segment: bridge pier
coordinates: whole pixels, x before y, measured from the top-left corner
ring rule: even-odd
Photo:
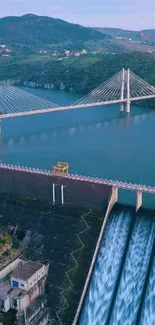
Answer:
[[[142,191],[140,190],[139,189],[136,193],[137,197],[136,202],[136,212],[138,212],[138,211],[142,205]]]
[[[120,112],[124,112],[124,103],[120,103]]]
[[[126,103],[126,112],[129,113],[130,113],[130,109],[131,105],[130,101]]]
[[[118,187],[113,186],[112,189],[111,203],[113,206],[118,200]]]

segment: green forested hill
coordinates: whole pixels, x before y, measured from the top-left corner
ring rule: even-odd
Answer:
[[[104,34],[106,34],[112,37],[116,37],[131,38],[132,40],[141,41],[155,41],[155,29],[145,30],[139,31],[129,30],[125,30],[117,28],[95,27],[94,30],[98,31]]]
[[[131,38],[135,40],[141,40],[141,32],[137,31],[125,30],[117,28],[96,27],[95,29],[94,27],[95,30],[108,35],[114,37],[120,37]]]
[[[137,74],[153,85],[155,85],[155,55],[144,53],[136,52],[131,54],[106,55],[90,56],[85,56],[77,58],[73,57],[67,60],[65,59],[61,61],[35,61],[29,62],[9,60],[0,60],[0,80],[15,79],[15,80],[19,79],[21,85],[25,82],[34,82],[36,87],[44,87],[45,84],[53,84],[55,89],[59,89],[62,82],[67,90],[71,89],[80,92],[86,93],[90,91],[119,71],[123,68],[130,68]]]
[[[65,43],[70,43],[103,40],[108,38],[108,36],[101,33],[90,28],[86,28],[79,25],[69,23],[65,21],[48,17],[43,17],[30,14],[20,17],[6,17],[0,19],[0,44],[14,45],[15,46],[19,45],[31,47],[33,49],[34,47],[39,48],[42,46],[49,45]]]

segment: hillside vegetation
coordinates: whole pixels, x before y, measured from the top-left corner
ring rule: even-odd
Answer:
[[[132,54],[104,55],[78,57],[80,58],[73,57],[67,60],[57,61],[50,60],[44,61],[36,61],[21,63],[22,62],[6,61],[0,60],[0,80],[5,80],[12,79],[21,85],[25,84],[29,85],[33,83],[33,87],[43,87],[47,84],[56,89],[60,89],[61,83],[63,83],[65,89],[86,93],[90,91],[119,71],[123,68],[131,68],[131,70],[153,85],[155,85],[155,56],[151,54],[137,52]]]
[[[141,33],[139,31],[135,31],[125,30],[117,28],[96,27],[95,26],[94,30],[98,31],[104,34],[106,34],[112,37],[120,37],[131,38],[135,40],[141,40]]]
[[[123,68],[131,68],[137,74],[153,85],[155,85],[155,54],[136,52],[130,53],[126,53],[124,44],[116,44],[116,36],[127,37],[131,36],[137,39],[142,36],[142,32],[126,31],[107,28],[96,30],[69,23],[59,19],[44,17],[29,14],[21,17],[7,17],[0,19],[0,44],[6,44],[8,48],[4,51],[3,45],[1,47],[0,64],[0,82],[9,81],[8,83],[20,85],[27,85],[33,87],[42,87],[87,93],[119,71]],[[91,50],[85,51],[85,55],[78,54],[78,58],[75,51],[71,50],[71,54],[68,58],[65,53],[66,48],[81,48],[85,45],[91,48],[97,46],[102,47],[100,53]],[[153,31],[147,31],[148,35],[152,35],[152,40],[155,35]],[[53,48],[60,48],[61,46],[62,50],[53,52]],[[39,49],[48,49],[52,49],[44,52]],[[139,40],[132,44],[139,44]]]
[[[93,29],[101,33],[106,34],[112,37],[116,37],[131,38],[132,40],[139,41],[154,41],[155,43],[155,29],[145,30],[139,31],[127,30],[116,28],[96,27]]]
[[[31,48],[31,50],[35,48],[48,47],[58,44],[66,45],[72,43],[74,44],[80,42],[97,41],[107,39],[110,37],[90,28],[86,28],[79,25],[69,23],[65,21],[48,17],[43,17],[29,14],[21,17],[6,17],[0,19],[0,44],[6,44],[9,46],[18,46]]]

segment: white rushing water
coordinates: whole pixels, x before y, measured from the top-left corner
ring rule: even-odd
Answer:
[[[96,264],[95,268],[88,293],[83,311],[81,317],[80,321],[80,325],[102,325],[106,324],[108,313],[110,310],[113,296],[119,274],[121,266],[122,260],[126,246],[132,217],[130,212],[126,213],[125,215],[123,211],[119,214],[113,212],[110,217],[104,236],[100,251]]]
[[[154,325],[155,323],[155,257],[154,257],[148,282],[145,296],[142,308],[142,311],[139,323],[139,325]]]
[[[145,282],[149,262],[153,244],[154,240],[155,230],[155,226],[153,220],[148,217],[137,217],[132,234],[129,246],[121,277],[117,294],[112,312],[111,321],[108,323],[111,325],[135,325],[137,320],[138,312],[142,297],[143,290]],[[152,323],[147,323],[150,325]],[[147,324],[144,322],[145,325]]]

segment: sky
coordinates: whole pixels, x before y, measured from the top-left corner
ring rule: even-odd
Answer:
[[[40,15],[44,15],[63,19],[71,22],[80,24],[84,26],[101,27],[114,27],[127,29],[134,30],[139,30],[152,28],[155,29],[155,0],[87,0],[0,0],[1,5],[0,12],[0,17],[15,15],[19,16],[28,13],[32,13]]]

